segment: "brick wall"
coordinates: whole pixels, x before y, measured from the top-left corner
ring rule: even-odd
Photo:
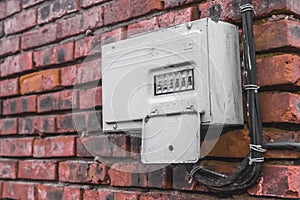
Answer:
[[[286,198],[300,198],[300,153],[293,151],[267,151],[262,177],[257,185],[244,194],[217,194],[200,185],[189,183],[186,177],[187,173],[183,165],[171,165],[157,171],[138,174],[132,172],[144,167],[139,161],[140,140],[126,135],[101,135],[101,126],[93,126],[101,121],[101,72],[100,51],[90,51],[97,46],[109,42],[121,40],[138,33],[202,18],[219,16],[223,20],[240,25],[239,0],[216,0],[212,1],[192,0],[42,0],[0,0],[0,197],[19,199],[115,199],[119,200],[150,199],[214,199],[221,197],[228,199],[255,199],[259,197]],[[254,0],[256,14],[254,30],[257,50],[258,82],[261,87],[260,94],[264,127],[264,141],[285,141],[300,142],[300,57],[298,56],[300,47],[300,2],[293,0]],[[222,137],[210,154],[210,160],[203,163],[206,167],[223,172],[231,172],[238,164],[239,160],[247,154],[249,139],[246,125],[244,130],[230,131]],[[94,155],[101,155],[114,163],[109,166],[94,160]],[[119,167],[126,168],[127,172],[117,171]],[[95,54],[86,61],[85,56]],[[126,150],[123,154],[121,149]]]

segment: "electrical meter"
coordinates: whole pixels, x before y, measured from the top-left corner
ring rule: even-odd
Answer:
[[[242,95],[238,33],[238,27],[224,22],[216,22],[207,18],[167,28],[166,28],[135,36],[125,40],[102,46],[102,81],[103,103],[103,132],[127,132],[140,135],[142,139],[142,150],[141,157],[143,163],[195,163],[200,157],[200,125],[214,126],[227,125],[243,125]]]

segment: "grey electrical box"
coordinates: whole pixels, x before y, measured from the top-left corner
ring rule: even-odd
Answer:
[[[207,18],[188,23],[158,30],[143,34],[121,41],[102,46],[102,75],[103,109],[103,132],[111,132],[126,131],[132,133],[140,133],[142,138],[142,162],[147,163],[194,163],[200,158],[200,124],[213,126],[228,125],[243,125],[243,118],[241,80],[238,33],[238,27],[222,22],[216,22]]]

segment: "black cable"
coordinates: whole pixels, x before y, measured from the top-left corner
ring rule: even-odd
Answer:
[[[251,146],[249,155],[243,160],[236,172],[231,175],[222,177],[223,176],[217,176],[212,172],[203,169],[203,167],[198,168],[197,171],[192,174],[194,180],[212,189],[225,192],[234,192],[244,190],[249,188],[256,184],[258,178],[259,178],[261,170],[263,158],[262,139],[262,126],[259,102],[258,99],[258,95],[256,83],[256,64],[255,47],[253,35],[253,11],[252,0],[242,0],[241,5],[243,28],[243,53],[246,76],[245,75],[246,82],[245,89],[247,92],[247,100],[248,124],[251,141]]]
[[[287,150],[300,151],[300,143],[292,142],[267,142],[269,143],[264,143],[263,146],[265,149],[272,150]]]

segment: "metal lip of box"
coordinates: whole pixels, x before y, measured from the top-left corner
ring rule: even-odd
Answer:
[[[243,125],[243,114],[238,30],[236,26],[221,21],[216,22],[207,18],[138,35],[128,39],[102,46],[102,79],[103,113],[103,132],[110,132],[127,131],[133,133],[143,133],[142,146],[147,154],[145,148],[154,149],[158,146],[168,142],[168,138],[178,135],[178,137],[173,139],[173,143],[168,145],[157,152],[167,154],[156,161],[160,163],[164,159],[163,163],[176,162],[194,162],[198,159],[200,139],[200,125],[218,126],[227,125]],[[143,162],[156,163],[155,157],[147,156],[142,156]],[[185,150],[186,145],[193,146],[192,150]],[[178,154],[179,150],[185,152],[183,156]],[[190,130],[191,134],[187,134]],[[180,159],[177,157],[185,157]]]

